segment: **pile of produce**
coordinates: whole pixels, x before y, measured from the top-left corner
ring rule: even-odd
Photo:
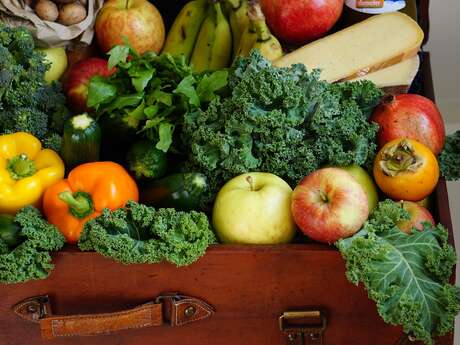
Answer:
[[[430,211],[430,198],[441,176],[452,181],[460,178],[460,132],[447,137],[441,115],[434,102],[420,95],[394,93],[394,89],[407,91],[420,62],[416,55],[424,34],[411,18],[395,13],[376,17],[322,38],[340,18],[343,2],[334,0],[315,7],[296,8],[296,1],[197,0],[187,2],[167,34],[160,12],[146,0],[129,0],[120,9],[117,0],[108,0],[97,17],[95,29],[100,55],[83,58],[67,70],[63,91],[58,81],[61,72],[48,79],[46,72],[55,69],[66,71],[67,62],[47,61],[26,29],[0,27],[0,283],[14,283],[46,278],[53,268],[50,254],[68,244],[85,251],[93,251],[124,264],[152,264],[166,261],[181,267],[195,263],[212,244],[275,245],[298,241],[335,245],[343,256],[349,282],[364,285],[383,319],[429,345],[433,336],[449,333],[460,310],[460,288],[449,283],[457,256],[448,242],[448,231],[436,222]],[[319,12],[317,25],[298,25],[299,10],[309,15]],[[282,44],[305,45],[284,55]],[[392,44],[375,44],[374,34]],[[411,39],[400,40],[395,28]],[[50,0],[39,0],[37,8]]]
[[[229,71],[229,96],[217,98],[209,104],[206,110],[199,109],[186,114],[183,129],[184,146],[191,148],[185,170],[200,171],[208,176],[211,187],[208,199],[211,203],[221,185],[233,176],[246,172],[255,171],[271,172],[285,179],[293,187],[307,174],[326,164],[345,166],[353,164],[370,165],[375,155],[375,140],[378,128],[375,124],[367,122],[372,110],[378,103],[383,93],[371,83],[366,81],[355,83],[331,84],[318,80],[319,74],[315,72],[309,73],[301,64],[288,69],[278,69],[256,52],[248,58],[240,58]]]

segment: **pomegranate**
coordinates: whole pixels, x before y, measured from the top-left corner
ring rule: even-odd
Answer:
[[[370,120],[380,125],[377,141],[380,149],[388,142],[398,138],[407,138],[415,140],[425,145],[437,156],[442,150],[445,142],[445,128],[442,116],[437,107],[431,100],[422,96],[413,94],[403,94],[399,95],[389,95],[384,98],[382,102],[376,109]]]

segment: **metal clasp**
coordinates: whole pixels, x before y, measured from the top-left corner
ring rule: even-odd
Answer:
[[[285,334],[286,345],[323,345],[323,334],[327,326],[327,320],[326,313],[320,309],[309,309],[311,310],[283,312],[283,314],[279,319],[280,330]]]

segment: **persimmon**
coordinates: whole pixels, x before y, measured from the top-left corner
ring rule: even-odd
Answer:
[[[430,195],[436,186],[439,178],[439,166],[436,158],[430,149],[426,146],[415,140],[404,138],[398,138],[387,143],[378,153],[374,163],[374,177],[376,182],[379,187],[386,195],[395,200],[419,201]]]

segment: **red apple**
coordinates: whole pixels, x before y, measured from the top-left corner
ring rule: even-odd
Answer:
[[[429,222],[434,225],[435,223],[433,218],[429,211],[425,208],[414,202],[406,201],[402,201],[401,206],[410,214],[410,219],[397,223],[398,227],[404,232],[411,235],[412,228],[416,228],[418,230],[423,230],[423,222]]]
[[[295,222],[304,234],[319,242],[332,243],[342,238],[349,237],[358,231],[362,226],[369,216],[368,198],[363,188],[355,178],[347,172],[339,168],[325,168],[316,171],[304,178],[293,192],[291,208]]]
[[[344,0],[261,0],[260,2],[270,28],[276,37],[290,44],[301,45],[318,38],[322,36],[328,32],[340,18],[343,8]]]
[[[95,28],[97,41],[102,51],[107,52],[115,45],[124,44],[123,37],[127,38],[133,48],[140,54],[150,50],[159,53],[164,43],[165,37],[165,27],[161,15],[155,6],[146,0],[107,0],[96,18]]]
[[[68,101],[72,109],[76,113],[89,112],[92,110],[87,107],[87,100],[89,83],[91,78],[95,76],[102,76],[106,77],[112,74],[116,69],[109,70],[107,60],[93,57],[79,62],[72,66],[68,73],[65,89]]]
[[[402,94],[397,96],[390,95],[384,98],[380,106],[377,107],[370,120],[379,124],[380,128],[378,135],[378,144],[381,148],[388,142],[398,138],[407,138],[416,140],[431,149],[436,156],[442,151],[445,141],[445,128],[443,119],[436,105],[429,99],[419,95],[411,94]]]

